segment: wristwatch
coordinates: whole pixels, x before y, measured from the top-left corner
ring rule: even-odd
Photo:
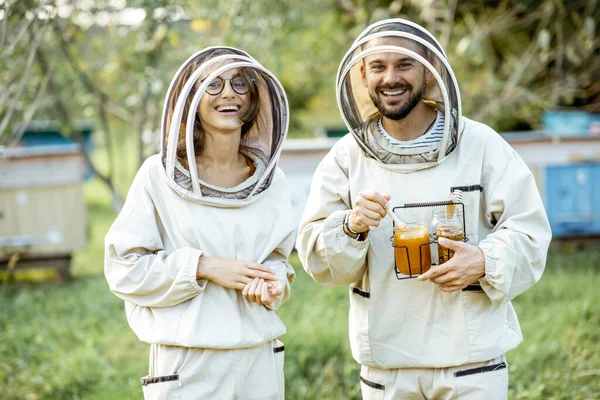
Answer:
[[[350,233],[357,236],[355,239],[362,241],[365,239],[369,229],[365,231],[361,232],[357,232],[351,229],[349,225],[349,219],[351,212],[348,212],[345,217],[344,219],[344,223],[343,223],[346,230]]]

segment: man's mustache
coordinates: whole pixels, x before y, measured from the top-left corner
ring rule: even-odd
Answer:
[[[393,90],[397,89],[404,90],[408,90],[412,89],[412,86],[408,84],[401,83],[398,83],[394,84],[384,84],[378,85],[376,89],[377,91],[386,90]]]

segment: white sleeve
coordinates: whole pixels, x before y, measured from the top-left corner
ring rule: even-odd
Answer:
[[[343,222],[346,214],[351,208],[349,182],[346,169],[343,165],[347,163],[347,156],[335,148],[321,162],[314,175],[307,203],[301,223],[297,244],[297,250],[304,268],[309,275],[316,281],[324,285],[333,286],[348,285],[361,279],[366,270],[366,256],[369,245],[369,239],[362,241],[351,238],[343,232]]]
[[[532,286],[540,279],[545,267],[547,252],[551,238],[551,231],[544,207],[531,172],[514,151],[506,166],[497,178],[492,179],[491,191],[486,196],[487,218],[495,225],[493,231],[479,243],[479,248],[483,251],[485,259],[485,275],[480,281],[482,288],[494,304],[498,306],[511,300]]]
[[[293,268],[288,262],[288,258],[293,248],[294,240],[294,230],[288,235],[276,250],[271,253],[263,263],[263,264],[271,269],[276,275],[278,279],[282,284],[284,289],[282,294],[276,297],[273,302],[267,307],[272,310],[276,310],[285,302],[290,298],[291,292],[291,285],[295,279],[295,272]]]
[[[111,291],[121,299],[145,307],[170,307],[190,299],[201,293],[207,284],[206,280],[197,281],[196,275],[198,260],[202,253],[201,249],[191,248],[182,248],[168,254],[165,250],[155,219],[152,202],[139,195],[137,197],[129,195],[122,211],[120,212],[105,238],[105,252],[104,271]]]

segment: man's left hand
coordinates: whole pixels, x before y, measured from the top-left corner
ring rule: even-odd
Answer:
[[[445,263],[431,269],[417,278],[421,281],[429,280],[437,285],[440,290],[446,292],[451,292],[461,290],[471,284],[476,282],[485,275],[485,259],[482,251],[477,247],[461,241],[454,241],[440,237],[438,244],[456,252],[453,257]]]

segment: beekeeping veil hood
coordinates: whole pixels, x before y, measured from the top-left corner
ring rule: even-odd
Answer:
[[[270,185],[288,128],[289,120],[289,111],[288,102],[283,87],[273,74],[246,53],[235,48],[220,46],[206,48],[188,58],[179,69],[170,84],[165,101],[161,129],[161,155],[170,186],[186,198],[219,206],[239,206],[250,202]],[[198,109],[202,96],[211,96],[204,91],[214,79],[228,70],[238,68],[248,80],[250,86],[254,86],[258,104],[254,119],[244,123],[239,150],[252,159],[256,169],[252,177],[240,188],[216,188],[198,179],[195,149],[196,144],[195,129],[201,124]],[[187,168],[181,166],[187,163]]]
[[[455,149],[462,129],[460,95],[454,74],[439,42],[426,30],[417,24],[401,19],[389,19],[375,23],[364,30],[357,38],[342,60],[337,74],[336,83],[337,101],[345,123],[356,139],[364,154],[392,168],[407,172],[432,167],[442,160]],[[371,99],[360,70],[364,58],[374,54],[391,52],[405,55],[422,64],[432,75],[426,86],[423,101],[429,106],[444,114],[444,133],[441,141],[425,148],[413,149],[400,149],[389,144],[378,127],[378,122],[381,115]]]

